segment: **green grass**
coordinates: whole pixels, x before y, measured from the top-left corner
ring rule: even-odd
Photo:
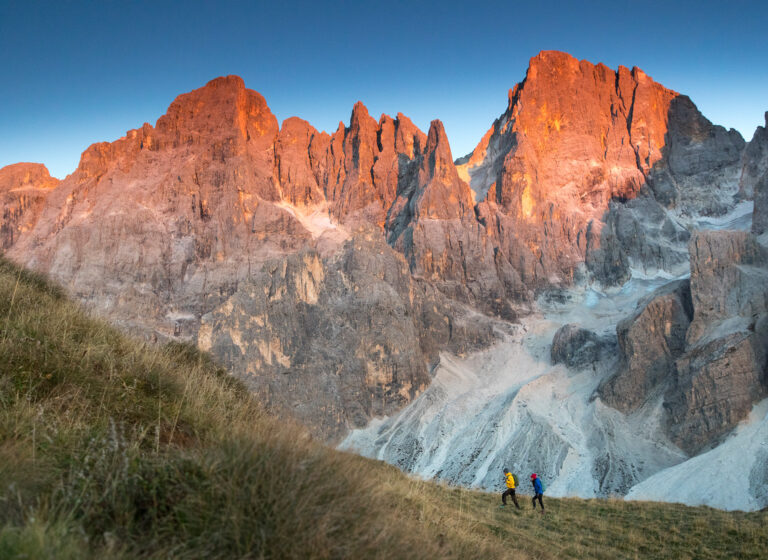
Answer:
[[[578,558],[758,558],[766,556],[768,513],[730,513],[704,508],[607,500],[546,499],[548,515],[535,514],[523,497],[524,511],[498,509],[498,496],[416,480],[387,465],[330,449],[311,439],[301,427],[273,419],[243,388],[203,354],[186,345],[151,346],[129,338],[88,315],[44,279],[13,266],[0,258],[0,558]]]

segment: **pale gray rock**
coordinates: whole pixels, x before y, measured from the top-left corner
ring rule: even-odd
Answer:
[[[741,171],[741,156],[746,144],[740,134],[733,129],[727,130],[721,126],[715,126],[702,115],[687,96],[677,96],[670,104],[668,112],[668,126],[665,145],[662,151],[665,156],[654,165],[647,180],[658,201],[668,207],[676,207],[684,214],[709,216],[724,214],[732,205]]]
[[[650,273],[660,270],[679,271],[687,270],[688,262],[687,244],[690,237],[689,231],[675,221],[665,209],[646,190],[640,197],[624,202],[611,202],[598,241],[593,236],[593,232],[589,229],[586,262],[588,268],[594,277],[606,285],[618,285],[629,279],[631,266]]]
[[[766,127],[758,127],[752,139],[745,150],[742,161],[743,165],[740,181],[740,191],[745,198],[754,198],[754,204],[752,232],[759,236],[768,231],[768,112],[766,112]]]
[[[691,260],[691,293],[695,312],[687,338],[687,345],[692,348],[703,339],[721,336],[730,323],[742,321],[753,322],[758,315],[768,310],[768,252],[751,233],[733,231],[705,231],[694,234],[689,245]]]
[[[713,340],[705,341],[689,350],[676,364],[678,373],[673,386],[666,392],[664,406],[669,416],[668,431],[672,440],[685,451],[692,455],[718,443],[719,438],[732,430],[738,423],[747,417],[753,405],[768,394],[768,383],[766,377],[766,349],[768,345],[768,322],[763,314],[756,324],[742,331],[734,332]]]
[[[657,394],[660,387],[664,387],[676,376],[675,361],[685,350],[685,336],[692,317],[690,286],[689,280],[681,280],[663,286],[641,301],[636,312],[618,324],[617,333],[620,355],[619,371],[599,388],[599,393],[604,402],[625,413],[632,412],[644,404],[653,395]]]
[[[251,387],[277,413],[299,419],[317,435],[333,441],[349,429],[363,427],[372,417],[392,414],[429,386],[431,366],[437,362],[439,350],[445,348],[459,354],[487,345],[495,338],[490,322],[477,315],[470,318],[430,285],[413,279],[405,260],[374,233],[355,235],[336,256],[323,260],[316,251],[306,251],[272,262],[238,288],[226,302],[203,318],[197,341]]]
[[[598,393],[606,403],[625,413],[631,413],[653,398],[661,398],[666,412],[666,426],[670,439],[688,454],[695,454],[716,443],[748,415],[753,405],[768,394],[766,349],[768,345],[768,254],[752,233],[732,231],[705,231],[695,233],[689,242],[691,279],[667,284],[640,303],[636,312],[618,325],[617,330],[621,357],[619,371],[599,388]]]
[[[675,381],[666,391],[664,405],[669,417],[668,429],[672,440],[688,453],[696,453],[712,444],[747,417],[753,405],[768,394],[766,350],[768,346],[768,253],[752,233],[725,231],[711,232],[697,232],[690,241],[691,265],[691,292],[695,315],[686,336],[686,352],[676,362],[677,374]]]
[[[743,152],[741,173],[739,181],[740,194],[742,198],[748,199],[756,198],[757,184],[768,172],[768,134],[767,127],[757,127],[755,133]],[[765,115],[766,124],[768,125],[768,111]]]
[[[615,349],[616,345],[615,339],[599,336],[595,333],[576,324],[566,324],[555,333],[552,344],[551,357],[553,364],[563,363],[570,368],[581,368],[596,364],[606,353]]]
[[[766,127],[758,127],[744,154],[742,175],[740,185],[746,196],[754,195],[754,206],[752,232],[759,236],[768,231],[768,112],[766,112]]]
[[[757,235],[761,235],[768,231],[768,170],[755,185],[754,198],[754,204],[752,232]]]

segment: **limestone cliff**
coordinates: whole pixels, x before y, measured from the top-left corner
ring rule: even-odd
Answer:
[[[487,345],[495,339],[491,322],[481,317],[472,318],[425,281],[414,280],[403,257],[386,245],[376,232],[358,233],[334,256],[324,259],[315,251],[308,251],[267,263],[261,271],[252,275],[226,302],[204,317],[197,344],[220,358],[234,372],[244,379],[274,410],[300,418],[320,437],[335,439],[351,428],[362,427],[373,417],[391,414],[418,395],[430,382],[429,368],[437,361],[440,348],[461,353]]]
[[[0,203],[2,210],[0,217],[0,250],[8,249],[18,240],[21,235],[34,227],[42,207],[50,191],[58,185],[58,180],[50,176],[46,167],[42,164],[28,163],[18,163],[0,169]]]
[[[640,303],[636,312],[619,323],[617,327],[620,361],[618,373],[599,389],[604,402],[626,413],[634,411],[659,392],[659,387],[665,388],[669,379],[674,375],[675,361],[685,350],[685,337],[693,314],[689,280],[684,280],[668,284]]]
[[[377,414],[387,414],[413,397],[430,380],[426,370],[442,349],[476,347],[490,342],[487,319],[467,322],[467,309],[511,320],[532,309],[540,293],[595,279],[603,285],[621,284],[633,270],[675,272],[688,267],[688,246],[694,217],[718,216],[755,192],[755,232],[765,214],[764,136],[759,130],[747,149],[739,134],[710,124],[687,98],[658,84],[638,68],[614,70],[547,50],[532,59],[525,79],[509,92],[507,106],[471,154],[454,162],[444,125],[435,119],[426,135],[404,116],[372,118],[362,103],[353,105],[349,123],[328,134],[293,116],[279,125],[264,99],[235,76],[221,77],[175,99],[163,116],[113,142],[93,144],[83,154],[77,169],[60,183],[43,168],[22,164],[0,170],[0,243],[10,258],[51,275],[82,301],[124,327],[155,336],[198,340],[283,410],[291,410],[331,438]],[[626,412],[641,406],[664,372],[681,363],[669,412],[687,423],[693,406],[685,395],[699,375],[699,361],[678,362],[713,337],[732,314],[744,318],[762,305],[752,287],[761,267],[736,259],[710,279],[704,267],[690,279],[694,314],[689,328],[679,310],[650,304],[618,336],[624,353],[622,374],[606,388],[605,398]],[[558,360],[576,363],[599,358],[614,342],[564,330]],[[691,242],[696,267],[707,261],[701,237]],[[573,347],[579,339],[595,346],[584,358]],[[674,337],[647,330],[665,327],[672,321]],[[646,339],[657,351],[644,356],[638,349]],[[684,348],[677,348],[679,329],[688,332]],[[729,252],[712,239],[715,255]],[[719,432],[700,429],[705,439]],[[720,424],[730,426],[741,411]],[[747,252],[748,242],[732,241]]]
[[[765,116],[766,122],[766,127],[758,127],[744,152],[742,173],[740,179],[740,187],[743,195],[748,198],[754,196],[753,232],[759,236],[768,230],[768,111]]]
[[[634,411],[654,398],[661,398],[667,414],[667,430],[672,440],[688,453],[694,454],[713,444],[748,416],[753,406],[768,394],[768,252],[751,233],[732,231],[706,231],[695,233],[689,245],[691,256],[691,278],[662,287],[639,305],[635,313],[620,323],[617,329],[621,357],[619,371],[599,389],[600,396],[609,404],[627,413]]]
[[[230,75],[177,98],[154,126],[147,124],[112,143],[95,144],[86,150],[76,171],[53,190],[46,203],[35,206],[28,234],[4,241],[11,257],[53,275],[82,299],[126,325],[163,334],[194,336],[200,316],[218,305],[263,261],[310,246],[331,254],[356,226],[371,224],[406,257],[412,273],[430,280],[447,296],[509,319],[545,288],[569,285],[582,274],[584,263],[601,282],[617,283],[626,278],[632,261],[664,269],[684,265],[688,231],[664,210],[672,206],[682,212],[718,212],[730,193],[721,183],[731,179],[741,159],[742,138],[706,121],[688,99],[656,83],[639,69],[614,71],[561,53],[545,51],[533,58],[525,79],[510,92],[507,109],[464,162],[455,166],[443,125],[435,120],[426,136],[406,116],[372,118],[362,103],[355,104],[349,122],[330,135],[295,117],[278,126],[263,97]]]

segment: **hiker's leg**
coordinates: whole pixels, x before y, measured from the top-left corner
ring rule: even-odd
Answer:
[[[506,505],[506,497],[509,491],[507,488],[502,494],[502,504],[505,505]]]
[[[534,497],[532,499],[532,504],[534,511],[536,508],[536,497],[534,494]]]
[[[511,489],[510,491],[512,500],[514,503],[517,509],[520,509],[520,506],[516,498],[516,494],[514,489]]]

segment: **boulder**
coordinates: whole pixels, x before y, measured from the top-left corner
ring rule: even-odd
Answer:
[[[601,337],[591,331],[574,324],[566,324],[556,331],[552,341],[551,356],[553,364],[563,363],[570,368],[582,368],[596,364],[609,351],[615,348],[616,342],[606,337]]]

